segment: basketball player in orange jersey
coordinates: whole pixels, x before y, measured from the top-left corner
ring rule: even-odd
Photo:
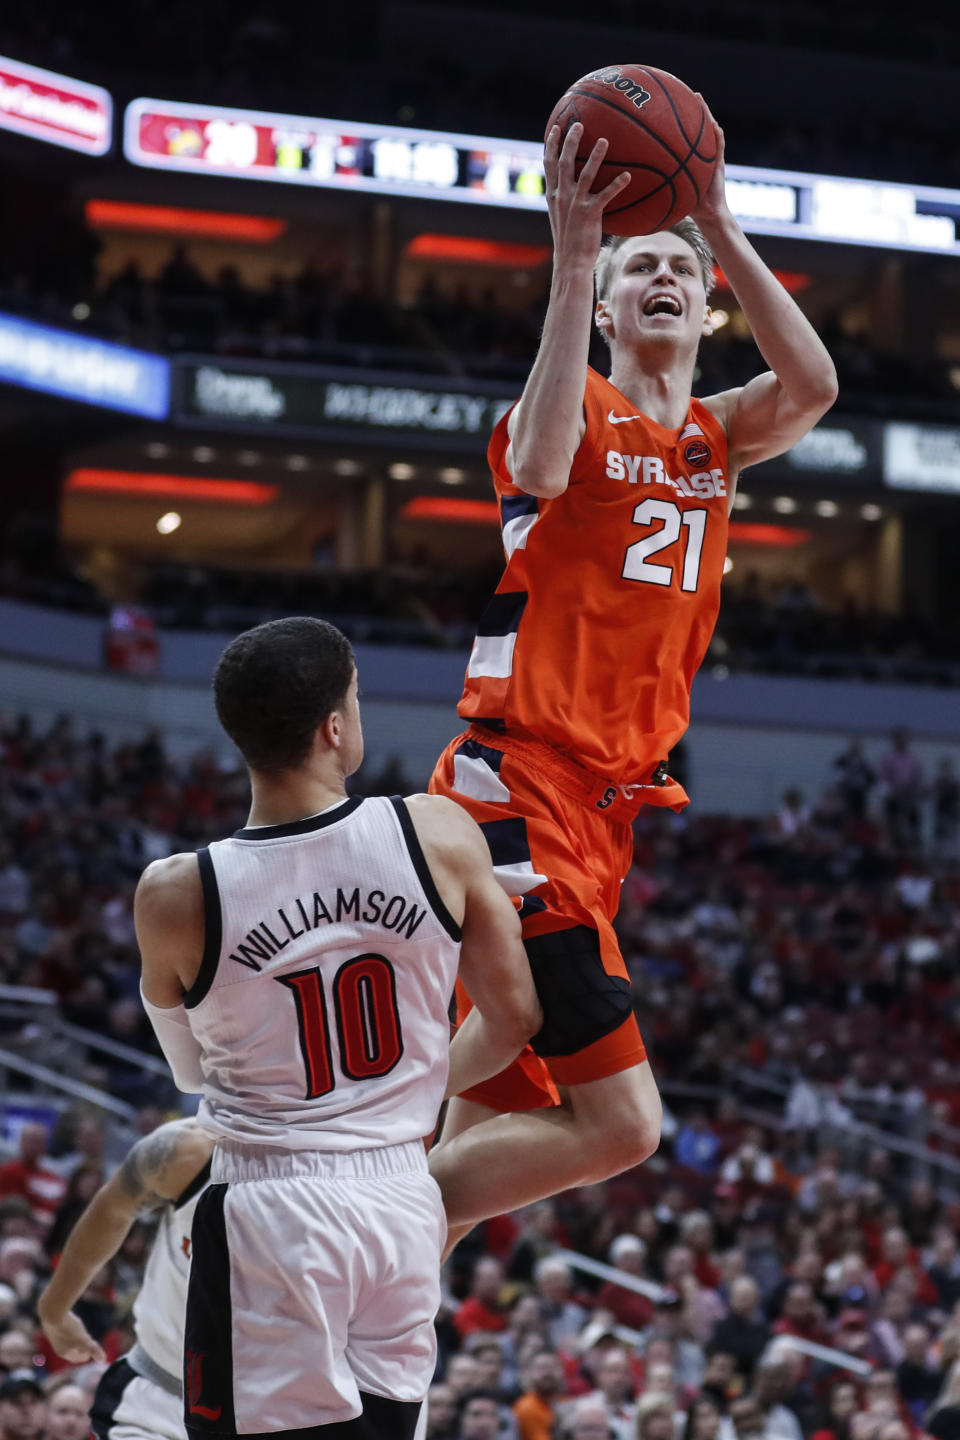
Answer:
[[[595,195],[589,192],[608,144],[598,140],[577,179],[574,164],[583,127],[551,130],[544,149],[547,197],[554,244],[553,282],[539,352],[520,400],[494,430],[488,452],[501,511],[507,568],[478,628],[458,711],[471,725],[441,756],[430,788],[460,802],[482,825],[500,882],[518,901],[527,950],[546,1020],[531,1046],[509,1070],[455,1100],[430,1166],[442,1189],[454,1239],[479,1220],[568,1187],[602,1179],[645,1160],[658,1146],[662,1106],[633,1011],[630,983],[612,925],[632,853],[631,822],[643,803],[682,808],[688,797],[667,772],[667,757],[688,726],[690,685],[710,642],[718,610],[729,513],[739,471],[792,447],[833,404],[837,391],[834,365],[816,333],[752,248],[725,202],[722,132],[712,119],[720,151],[716,173],[695,215],[662,232],[616,240],[601,251],[603,209],[629,182],[624,172]],[[770,368],[743,387],[698,400],[690,398],[698,345],[711,330],[708,296],[716,256]],[[587,366],[591,317],[612,351],[609,381]]]

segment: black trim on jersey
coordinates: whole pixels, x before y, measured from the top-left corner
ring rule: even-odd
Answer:
[[[178,1210],[190,1200],[206,1185],[210,1178],[212,1162],[209,1158],[199,1172],[173,1203],[173,1210]]]
[[[340,1051],[340,1065],[345,1077],[355,1080],[380,1078],[390,1073],[398,1064],[404,1053],[404,1044],[398,1003],[394,968],[388,958],[372,951],[345,961],[339,968],[333,982],[334,1007]],[[364,1074],[355,1073],[348,1067],[348,1046],[345,1028],[341,988],[341,983],[345,973],[361,961],[376,960],[382,962],[388,970],[396,1039],[398,1048],[394,1060],[384,1068],[367,1070]],[[361,1045],[368,1066],[382,1063],[383,1050],[381,1033],[378,1026],[376,1038],[380,1045],[379,1055],[371,1055],[367,1041],[361,1008],[360,1017]],[[372,996],[368,996],[367,1010],[374,1024],[378,1022],[376,1010],[372,1002]],[[364,1000],[358,984],[357,992],[359,1005],[363,1008]]]
[[[486,637],[507,635],[517,631],[529,598],[527,590],[514,592],[498,592],[493,595],[484,610],[477,625],[477,635]]]
[[[405,1402],[370,1394],[361,1390],[360,1394],[363,1410],[361,1416],[351,1420],[301,1428],[266,1432],[245,1432],[241,1440],[414,1440],[415,1433],[423,1402]],[[191,1440],[206,1439],[206,1433],[188,1424],[186,1428]],[[223,1432],[234,1436],[235,1431]]]
[[[410,857],[423,890],[436,918],[454,941],[460,943],[462,936],[462,929],[453,918],[442,900],[428,865],[405,800],[399,796],[391,796],[390,801],[397,815]]]
[[[184,1419],[191,1435],[207,1437],[236,1433],[232,1347],[232,1313],[230,1283],[230,1258],[224,1211],[227,1183],[216,1183],[205,1191],[198,1203],[192,1226],[192,1254],[185,1315],[183,1389],[184,1393]]]
[[[204,949],[201,964],[193,984],[183,997],[185,1008],[193,1008],[205,998],[211,987],[218,967],[222,942],[222,913],[217,879],[209,848],[205,847],[197,852],[202,887],[205,928]]]
[[[355,795],[333,808],[316,815],[284,824],[260,826],[243,828],[235,832],[232,838],[248,841],[253,841],[296,836],[320,829],[337,822],[353,813],[363,801],[363,797]]]
[[[106,1369],[97,1385],[89,1415],[90,1433],[97,1440],[108,1440],[115,1414],[122,1400],[126,1387],[138,1376],[126,1359],[121,1357]]]

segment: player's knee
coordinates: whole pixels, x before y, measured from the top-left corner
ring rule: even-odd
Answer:
[[[661,1140],[662,1106],[655,1091],[634,1105],[611,1108],[608,1121],[603,1125],[597,1138],[597,1159],[604,1173],[600,1178],[608,1178],[642,1163],[655,1153]]]

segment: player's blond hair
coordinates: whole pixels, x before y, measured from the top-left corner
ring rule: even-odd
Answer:
[[[714,269],[715,259],[710,247],[695,221],[689,217],[685,217],[667,228],[667,233],[674,233],[686,242],[694,252],[699,263],[706,297],[709,298],[714,286]],[[622,247],[632,237],[616,236],[608,240],[600,250],[594,269],[597,300],[606,298],[613,279],[616,257]]]

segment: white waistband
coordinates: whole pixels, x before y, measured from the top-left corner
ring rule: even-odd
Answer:
[[[398,1145],[343,1152],[308,1150],[294,1151],[275,1146],[249,1144],[228,1140],[218,1140],[212,1155],[211,1181],[232,1183],[275,1178],[311,1178],[328,1181],[349,1177],[376,1177],[427,1172],[427,1159],[423,1143],[419,1140]]]

